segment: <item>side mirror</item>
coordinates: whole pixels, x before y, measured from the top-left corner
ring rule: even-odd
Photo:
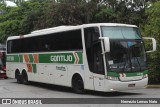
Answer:
[[[104,44],[104,53],[109,52],[110,52],[110,44],[109,37],[99,37],[100,40],[103,40]]]
[[[153,46],[152,50],[148,51],[146,51],[146,53],[150,53],[156,51],[156,40],[154,38],[148,37],[142,37],[143,39],[152,40],[152,46]]]

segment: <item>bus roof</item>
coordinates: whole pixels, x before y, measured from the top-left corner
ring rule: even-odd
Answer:
[[[61,32],[73,30],[84,28],[89,27],[104,26],[114,26],[129,27],[138,27],[135,25],[126,24],[114,23],[94,23],[90,24],[86,24],[74,26],[66,26],[68,25],[64,26],[61,26],[49,28],[45,29],[39,30],[34,31],[29,34],[17,36],[14,36],[8,37],[7,41],[8,40],[17,39],[21,38],[25,38],[34,36],[38,36],[46,34],[48,34],[54,33],[58,32],[56,33]]]

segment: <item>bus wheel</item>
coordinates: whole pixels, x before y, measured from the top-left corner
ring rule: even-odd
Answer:
[[[16,80],[17,78],[17,83],[22,83],[22,74],[21,76],[19,71],[16,71],[15,76]]]
[[[77,75],[73,77],[72,82],[72,87],[75,92],[80,94],[84,93],[84,86],[82,78],[79,76]]]
[[[23,84],[28,85],[29,84],[28,77],[27,73],[25,72],[26,71],[22,72],[22,80]]]

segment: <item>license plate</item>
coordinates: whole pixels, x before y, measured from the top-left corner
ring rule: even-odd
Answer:
[[[135,84],[128,84],[128,87],[135,87]]]

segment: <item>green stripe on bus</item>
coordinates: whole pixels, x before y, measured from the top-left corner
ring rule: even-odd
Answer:
[[[82,62],[83,58],[82,60],[82,53],[77,53],[78,56],[78,59],[76,59],[77,57],[74,56],[73,53],[53,53],[49,54],[40,54],[39,57],[39,63],[56,63],[71,64],[75,64],[75,60],[78,60],[78,63],[76,64],[82,64],[83,60]]]
[[[117,73],[114,71],[109,71],[108,73],[107,71],[107,76],[118,77],[119,77],[119,73]]]
[[[33,63],[34,59],[32,54],[29,54],[29,62],[32,63]]]
[[[150,73],[149,72],[149,70],[145,70],[143,73],[143,75]]]
[[[19,62],[23,62],[23,56],[21,55],[19,55]]]
[[[83,64],[83,59],[82,52],[73,52],[69,53],[54,53],[42,54],[38,54],[39,63],[56,63],[71,64]],[[23,55],[21,54],[19,55],[7,55],[7,62],[24,62]],[[32,63],[34,62],[34,59],[33,54],[28,54],[29,58],[29,62]]]
[[[126,77],[141,76],[142,76],[149,73],[149,72],[150,71],[146,70],[142,72],[134,72],[128,73],[123,73],[124,74],[126,75]],[[109,71],[108,73],[107,71],[107,76],[119,77],[121,75],[119,74],[123,74],[121,73],[118,73],[114,71]]]
[[[83,64],[82,52],[77,52],[77,53],[79,57],[79,64]]]
[[[32,64],[32,69],[33,73],[37,73],[37,69],[36,64]]]
[[[19,62],[19,58],[20,59],[18,55],[7,55],[7,57],[6,61],[9,62]]]
[[[143,72],[137,72],[135,73],[125,73],[126,77],[130,77],[137,76],[143,76]]]

